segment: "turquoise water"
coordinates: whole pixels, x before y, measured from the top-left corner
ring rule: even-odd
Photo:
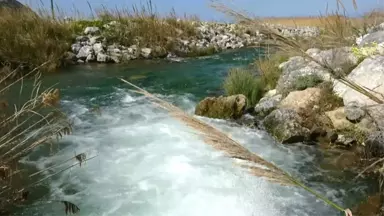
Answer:
[[[68,200],[78,205],[81,210],[79,215],[90,216],[98,215],[107,216],[156,216],[160,215],[175,216],[199,216],[210,215],[233,216],[330,215],[340,214],[300,189],[275,185],[253,176],[233,164],[234,162],[208,146],[187,127],[150,103],[143,97],[132,92],[117,78],[124,78],[169,101],[192,113],[197,102],[206,96],[222,94],[221,84],[229,68],[248,65],[259,53],[254,48],[197,59],[187,59],[181,63],[160,61],[135,62],[129,65],[95,65],[77,66],[45,78],[44,85],[50,86],[56,83],[61,90],[62,98],[62,107],[74,123],[74,134],[66,137],[59,142],[57,154],[53,155],[46,154],[47,149],[41,149],[22,161],[26,164],[41,169],[72,157],[77,153],[84,152],[88,157],[99,155],[94,159],[89,161],[82,167],[77,167],[54,177],[33,191],[35,204],[20,211],[20,215],[65,215],[61,203],[41,204],[48,200]],[[265,132],[242,127],[226,121],[203,118],[202,119],[224,131],[239,142],[266,159],[273,161],[281,167],[299,177],[305,182],[339,204],[348,207],[361,200],[368,187],[368,183],[357,183],[349,181],[353,175],[343,172],[323,169],[320,165],[324,155],[312,146],[297,145],[285,146],[275,143]],[[62,169],[58,168],[51,171],[46,171],[45,175]],[[100,112],[93,112],[96,107]]]

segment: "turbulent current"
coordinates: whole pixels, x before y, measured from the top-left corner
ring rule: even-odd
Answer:
[[[23,159],[24,164],[41,169],[65,160],[83,152],[89,157],[97,155],[97,157],[49,179],[44,185],[34,189],[35,203],[20,211],[20,215],[35,216],[53,216],[65,215],[64,206],[60,203],[47,200],[66,200],[78,204],[81,216],[280,216],[284,215],[315,216],[339,215],[339,213],[299,188],[279,186],[250,175],[240,167],[235,165],[236,161],[228,158],[208,145],[189,128],[160,109],[150,104],[145,98],[130,91],[128,87],[116,78],[123,77],[192,114],[197,101],[207,95],[217,95],[221,93],[221,83],[229,67],[246,65],[253,56],[256,50],[246,50],[236,53],[228,53],[205,58],[187,60],[180,63],[158,62],[146,62],[125,66],[81,66],[46,78],[45,82],[47,86],[59,82],[62,96],[62,107],[74,123],[74,133],[61,140],[53,150],[57,154],[49,154],[50,150],[42,149]],[[367,187],[364,183],[357,187],[349,182],[350,176],[346,173],[338,172],[323,168],[321,164],[325,156],[312,146],[297,145],[285,146],[275,143],[265,132],[247,128],[226,121],[200,118],[225,132],[231,137],[266,159],[274,162],[326,196],[341,205],[348,207],[358,201]],[[43,173],[48,175],[63,168],[61,167]]]

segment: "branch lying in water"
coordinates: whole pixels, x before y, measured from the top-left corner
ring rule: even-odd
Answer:
[[[229,158],[241,158],[241,159],[251,163],[253,165],[242,166],[248,168],[250,173],[255,176],[262,177],[271,182],[283,185],[291,185],[298,186],[309,192],[341,212],[344,212],[346,216],[352,216],[352,212],[348,209],[343,208],[306,186],[286,172],[272,163],[265,160],[249,150],[217,129],[202,121],[186,113],[179,108],[155,96],[143,89],[123,79],[119,79],[136,89],[135,92],[146,96],[153,103],[168,111],[170,115],[180,120],[188,126],[198,131],[200,136],[204,139],[205,143],[210,145],[216,149],[225,152]]]

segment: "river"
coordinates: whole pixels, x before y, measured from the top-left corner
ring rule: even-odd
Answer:
[[[143,97],[129,91],[129,87],[117,79],[124,78],[191,113],[199,100],[210,95],[218,95],[222,93],[221,84],[230,67],[248,65],[259,53],[254,49],[246,49],[240,51],[225,53],[203,58],[188,59],[184,62],[149,61],[132,63],[127,65],[90,65],[76,66],[44,78],[44,85],[49,86],[56,83],[61,90],[62,101],[61,106],[74,123],[74,133],[60,140],[55,154],[47,154],[47,150],[43,148],[23,159],[23,163],[41,169],[72,157],[84,151],[88,157],[99,155],[81,166],[53,177],[41,187],[33,189],[34,201],[55,200],[67,200],[79,205],[81,216],[278,216],[324,216],[341,214],[301,189],[276,185],[251,175],[234,164],[232,159],[227,158],[206,144],[181,122],[170,117],[167,113],[152,105]],[[335,169],[327,169],[322,165],[324,160],[331,156],[318,151],[316,147],[299,144],[286,146],[276,143],[264,132],[243,127],[227,121],[201,118],[205,121],[215,126],[248,148],[298,177],[304,182],[340,205],[350,207],[362,200],[368,190],[370,182],[351,182],[352,174]],[[35,216],[65,215],[62,203],[33,204],[20,210],[20,215]]]

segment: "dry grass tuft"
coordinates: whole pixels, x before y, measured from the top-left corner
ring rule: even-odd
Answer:
[[[58,21],[45,17],[39,16],[30,10],[26,9],[12,9],[0,8],[0,31],[1,35],[0,40],[0,65],[10,65],[12,69],[21,66],[25,72],[31,70],[43,64],[45,65],[39,69],[45,71],[53,71],[62,65],[61,60],[66,51],[69,50],[71,43],[71,31],[67,25]]]
[[[23,204],[29,197],[30,189],[42,183],[54,175],[58,174],[93,158],[93,157],[86,159],[84,154],[80,154],[68,160],[27,176],[26,170],[19,170],[17,167],[19,159],[27,155],[37,148],[44,145],[52,145],[54,141],[72,132],[72,128],[70,123],[65,114],[60,111],[57,106],[60,98],[58,89],[50,88],[42,90],[41,74],[37,68],[25,74],[17,80],[10,81],[9,77],[14,77],[10,74],[18,71],[11,71],[6,68],[0,72],[0,100],[1,101],[0,112],[0,212],[3,212],[15,205]],[[23,100],[25,97],[23,80],[34,73],[33,89],[28,93],[30,96]],[[17,86],[20,86],[20,104],[14,104],[10,105],[6,100],[15,95],[10,96]],[[76,213],[81,209],[71,202],[58,200],[65,206],[65,213]],[[18,182],[25,177],[28,178],[27,182],[34,181],[27,185],[21,184]],[[65,165],[65,168],[57,172],[53,171],[53,167],[61,166]],[[79,162],[70,166],[64,164],[74,159]],[[53,172],[53,174],[46,176],[38,175],[45,171]],[[15,176],[18,181],[14,182]]]
[[[282,72],[280,68],[279,70],[279,65],[284,62],[288,60],[291,55],[289,53],[283,52],[276,52],[272,55],[268,54],[265,57],[259,58],[255,60],[254,65],[260,73],[260,75],[263,85],[264,83],[265,90],[270,90],[275,89],[276,86]]]
[[[133,5],[131,10],[127,9],[119,9],[111,10],[103,9],[96,12],[102,23],[108,23],[112,21],[117,21],[117,24],[113,28],[105,29],[105,35],[110,42],[116,42],[122,45],[129,46],[134,44],[140,47],[148,47],[152,48],[157,46],[164,47],[171,49],[175,41],[171,40],[182,39],[186,39],[197,35],[196,25],[198,20],[196,17],[189,17],[185,15],[182,19],[178,18],[175,11],[173,10],[167,15],[163,17],[156,12],[150,0],[146,3],[148,4],[137,6],[138,5]]]

